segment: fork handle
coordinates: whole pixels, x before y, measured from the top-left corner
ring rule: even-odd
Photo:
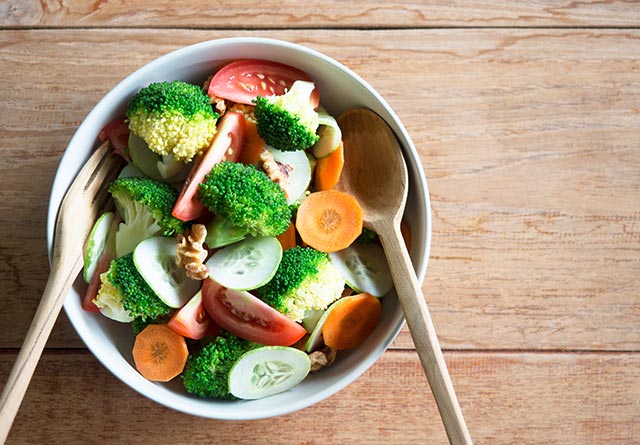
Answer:
[[[449,441],[452,445],[469,445],[473,443],[459,404],[455,394],[453,386],[427,305],[408,253],[398,225],[393,224],[388,220],[376,228],[380,236],[392,275],[397,295],[403,309],[406,321],[442,419]]]
[[[14,419],[53,327],[63,304],[65,298],[82,266],[82,260],[79,255],[77,260],[71,264],[54,260],[48,280],[40,302],[15,363],[0,397],[0,443],[5,443]]]

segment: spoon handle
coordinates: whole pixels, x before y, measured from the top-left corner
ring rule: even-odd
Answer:
[[[393,279],[397,295],[403,309],[408,327],[443,421],[444,426],[450,443],[456,445],[467,445],[472,443],[461,409],[455,394],[453,386],[426,302],[399,229],[396,224],[385,224],[377,229],[382,242]]]

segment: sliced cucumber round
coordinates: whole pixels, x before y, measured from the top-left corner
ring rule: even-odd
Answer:
[[[218,216],[217,215],[207,227],[207,234],[205,240],[205,242],[210,249],[214,249],[238,242],[246,238],[249,232],[245,229],[235,227],[230,223],[228,219]]]
[[[312,309],[307,309],[305,312],[304,317],[301,321],[302,325],[308,333],[312,333],[314,329],[318,322],[321,318],[325,311],[325,309],[318,310]]]
[[[340,298],[331,304],[322,314],[320,318],[315,325],[309,337],[305,346],[305,350],[310,353],[321,347],[324,343],[322,329],[328,317],[333,310],[341,305],[345,301],[344,298]]]
[[[138,244],[133,253],[133,258],[136,268],[142,277],[163,302],[173,308],[182,307],[200,288],[201,282],[187,277],[183,268],[176,264],[176,251],[177,241],[173,238],[158,236],[149,238]]]
[[[307,354],[295,348],[280,346],[264,346],[249,351],[243,354],[231,368],[228,379],[228,385],[230,393],[239,399],[258,399],[274,395],[288,390],[303,381],[310,371],[310,360]]]
[[[165,179],[160,173],[157,166],[161,160],[161,156],[151,151],[145,141],[131,132],[128,141],[129,154],[134,165],[140,169],[146,176],[159,181],[165,181]]]
[[[92,277],[95,272],[98,261],[108,243],[109,238],[113,238],[112,231],[114,216],[114,212],[105,212],[97,219],[88,237],[84,254],[84,260],[83,277],[86,283],[90,282]]]
[[[257,288],[267,283],[275,275],[282,256],[282,246],[276,237],[263,236],[265,237],[251,237],[225,247],[216,252],[206,263],[209,270],[210,277],[224,287],[236,290],[249,290]]]
[[[268,147],[275,161],[293,167],[284,190],[287,196],[287,203],[292,204],[301,199],[308,188],[311,180],[311,169],[309,159],[304,150],[294,151],[281,151],[271,147]]]
[[[348,286],[358,293],[367,292],[376,297],[381,297],[387,294],[393,286],[393,281],[383,249],[377,243],[354,243],[346,249],[329,254],[332,263],[342,274]]]
[[[336,150],[342,139],[342,134],[337,122],[333,117],[321,111],[318,116],[319,126],[318,131],[319,139],[312,147],[312,153],[317,158],[322,158],[328,156]]]
[[[146,177],[146,176],[136,165],[132,163],[128,163],[121,171],[118,177],[118,179],[124,178],[135,177]]]

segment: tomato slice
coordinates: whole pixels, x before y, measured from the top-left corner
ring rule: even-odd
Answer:
[[[266,345],[289,346],[295,343],[305,335],[306,331],[302,326],[296,323],[248,292],[244,291],[238,291],[225,288],[211,279],[205,279],[202,289],[202,296],[205,309],[218,325],[235,335],[244,339]]]
[[[109,140],[115,153],[123,157],[126,161],[130,163],[131,159],[128,153],[128,142],[130,130],[129,130],[128,126],[123,119],[117,119],[110,122],[99,132],[98,138],[103,142]]]
[[[208,336],[214,337],[218,335],[220,331],[220,327],[213,321],[206,311],[202,302],[202,292],[198,291],[180,310],[173,314],[167,325],[182,336],[197,340],[201,339]]]
[[[209,148],[195,160],[172,211],[173,216],[184,221],[191,221],[203,215],[206,211],[197,194],[199,185],[215,164],[224,160],[237,162],[241,155],[241,150],[244,144],[246,129],[245,118],[242,114],[235,112],[227,112],[220,120],[216,134]]]
[[[312,81],[311,77],[305,72],[293,67],[284,64],[263,60],[249,59],[232,62],[222,68],[214,75],[209,84],[208,93],[209,97],[217,97],[252,106],[252,100],[259,96],[283,95],[296,80]],[[315,109],[319,104],[319,92],[316,87],[311,96],[311,100]]]

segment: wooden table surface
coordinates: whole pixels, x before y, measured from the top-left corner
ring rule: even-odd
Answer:
[[[152,59],[185,45],[228,36],[265,36],[300,43],[337,59],[364,77],[389,101],[404,123],[418,148],[430,189],[434,219],[431,257],[423,287],[469,429],[477,444],[640,444],[640,3],[620,0],[480,1],[268,1],[67,1],[1,0],[0,5],[0,227],[0,296],[0,382],[5,382],[34,313],[48,275],[45,235],[48,196],[59,159],[78,125],[100,98],[120,80]],[[406,327],[381,359],[352,385],[319,404],[286,416],[250,422],[215,421],[177,413],[142,397],[104,369],[83,345],[63,313],[59,319],[15,421],[8,443],[207,443],[300,444],[353,443],[444,444],[447,438]]]

